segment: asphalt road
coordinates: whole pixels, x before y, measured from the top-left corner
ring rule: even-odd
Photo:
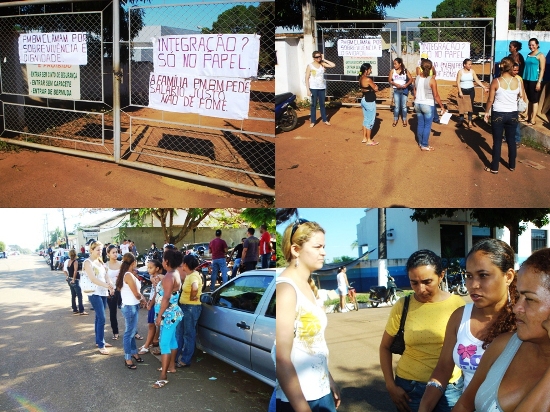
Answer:
[[[169,375],[169,384],[161,389],[152,389],[152,385],[158,377],[159,360],[150,354],[144,355],[145,362],[138,365],[137,371],[128,370],[123,363],[122,340],[110,341],[114,345],[109,356],[100,355],[95,346],[94,335],[94,314],[85,296],[85,307],[91,316],[73,316],[70,304],[70,292],[61,272],[52,272],[40,256],[18,256],[0,260],[0,319],[0,411],[41,411],[58,412],[79,410],[90,411],[183,410],[187,412],[200,411],[265,411],[272,391],[271,387],[202,352],[196,351],[191,368],[180,369],[175,375]],[[146,310],[141,310],[138,330],[144,335],[148,332]],[[106,337],[110,339],[111,333],[107,316]],[[123,333],[124,320],[119,312],[118,319]]]

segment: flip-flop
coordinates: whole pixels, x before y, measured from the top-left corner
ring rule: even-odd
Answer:
[[[365,144],[368,146],[375,146],[379,144],[379,142],[374,142],[374,140],[371,144],[370,142]]]
[[[395,120],[392,124],[392,127],[396,127],[396,126],[398,122],[396,121]]]
[[[190,365],[188,364],[186,364],[182,362],[177,362],[175,366],[177,367],[175,368],[179,368],[190,367]]]
[[[138,340],[142,340],[144,339],[141,335],[137,334],[133,337]]]
[[[434,151],[435,149],[433,147],[429,146],[425,147],[421,147],[421,150],[424,151]]]
[[[140,357],[138,356],[137,358],[134,356],[131,357],[135,360],[135,361],[139,363],[143,363],[145,361]]]
[[[139,355],[148,353],[149,351],[149,349],[144,347],[141,347],[138,352]]]
[[[153,388],[158,389],[163,387],[169,382],[166,380],[157,380],[152,386]]]
[[[175,369],[174,371],[167,370],[167,373],[176,373]],[[157,367],[157,371],[162,372],[162,367],[158,368]]]
[[[116,333],[114,336],[113,334],[112,340],[118,340],[119,337]]]
[[[489,168],[490,167],[486,167],[485,166],[484,171],[489,172],[493,174],[498,174],[498,171],[494,171]]]
[[[101,354],[104,355],[109,355],[109,351],[108,351],[104,348],[100,348],[98,349]]]
[[[409,125],[407,123],[403,123],[403,127],[407,127]]]

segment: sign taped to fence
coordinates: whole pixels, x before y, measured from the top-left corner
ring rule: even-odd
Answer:
[[[436,70],[437,79],[446,80],[456,80],[457,74],[458,71],[463,68],[463,60],[469,58],[470,58],[470,42],[425,42],[420,44],[420,55],[427,55],[427,58],[431,60]]]
[[[27,75],[29,95],[34,96],[49,98],[73,100],[80,100],[80,65],[64,65],[42,64],[38,65],[32,64],[27,64]]]
[[[347,56],[354,57],[352,56],[382,57],[382,37],[377,38],[357,39],[339,39],[337,43],[338,56]]]
[[[201,115],[241,120],[248,118],[250,95],[250,80],[237,78],[219,77],[213,78],[209,77],[177,74],[171,74],[151,73],[149,84],[149,107],[161,110],[183,113],[197,113]]]
[[[159,73],[190,74],[198,76],[220,76],[249,78],[257,75],[258,64],[259,60],[260,36],[253,34],[221,34],[197,35],[166,35],[153,40],[153,51],[154,71]]]
[[[344,56],[343,60],[344,64],[344,75],[348,75],[359,76],[359,71],[363,63],[367,63],[371,64],[372,71],[371,76],[378,76],[378,58],[362,57],[352,57]]]
[[[54,33],[21,33],[18,40],[19,56],[20,64],[42,64],[87,65],[87,53],[86,32],[56,32]]]

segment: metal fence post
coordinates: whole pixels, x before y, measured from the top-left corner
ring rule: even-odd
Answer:
[[[119,25],[120,19],[120,15],[119,0],[113,0],[112,4],[113,10],[113,133],[114,155],[114,159],[116,163],[120,163],[121,151],[121,114],[120,91],[120,83],[122,80],[122,74],[120,68],[120,29]]]

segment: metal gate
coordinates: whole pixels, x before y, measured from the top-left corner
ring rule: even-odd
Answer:
[[[111,23],[118,20],[119,2],[61,2],[55,5],[45,4],[15,5],[13,1],[0,6],[0,37],[2,101],[2,133],[0,139],[6,142],[95,158],[174,176],[274,196],[274,82],[261,75],[274,67],[274,1],[193,3],[174,5],[131,7],[124,11],[122,28]],[[260,36],[259,77],[251,78],[249,118],[241,121],[196,115],[167,112],[148,107],[148,89],[149,73],[153,71],[151,37],[184,33],[225,33],[256,34]],[[87,64],[80,66],[78,74],[81,94],[76,98],[37,95],[33,85],[40,73],[19,61],[18,39],[21,34],[45,34],[55,32],[87,32]]]
[[[421,57],[419,46],[421,42],[470,42],[471,58],[473,62],[473,67],[480,80],[487,82],[492,81],[495,34],[494,29],[494,18],[458,18],[451,21],[446,19],[415,19],[355,21],[315,21],[318,46],[327,59],[336,63],[336,67],[326,71],[327,87],[327,95],[346,103],[357,103],[361,96],[358,86],[357,72],[351,74],[350,67],[354,67],[353,63],[338,55],[337,43],[339,39],[357,39],[378,38],[382,39],[382,57],[372,58],[375,71],[372,76],[379,89],[376,98],[390,104],[392,97],[391,88],[388,82],[389,73],[393,67],[393,60],[397,57],[401,57],[406,67],[414,76]],[[444,91],[443,95],[450,95],[451,89],[456,88],[455,81],[438,81],[438,87]],[[484,89],[476,88],[476,101],[481,102],[486,100],[482,94]]]

